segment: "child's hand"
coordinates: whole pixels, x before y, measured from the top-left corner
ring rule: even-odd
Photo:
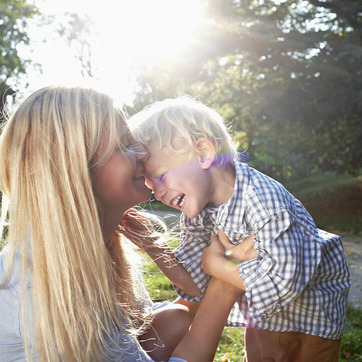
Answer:
[[[232,245],[225,234],[221,230],[218,232],[219,237],[215,235],[211,238],[211,242],[210,246],[205,248],[202,257],[202,265],[205,272],[206,273],[218,279],[231,284],[238,289],[238,294],[240,291],[245,291],[245,286],[243,281],[240,277],[238,268],[239,260],[235,258],[237,254],[241,260],[247,260],[245,253],[247,253],[250,259],[258,255],[253,248],[253,237],[251,237],[239,245]],[[227,250],[235,251],[235,255],[227,255]],[[241,246],[243,244],[244,253],[240,253]],[[224,246],[230,248],[225,250]]]
[[[202,265],[204,270],[207,274],[212,275],[212,273],[213,267],[217,261],[220,257],[223,258],[224,252],[224,248],[220,241],[219,240],[218,236],[215,235],[211,237],[211,242],[210,246],[206,247],[203,252],[202,259]]]
[[[252,259],[258,257],[258,253],[254,249],[253,240],[255,236],[252,235],[240,244],[235,245],[231,243],[225,233],[220,229],[218,229],[218,234],[219,238],[218,239],[222,245],[225,251],[225,256],[238,262],[240,262]]]
[[[117,228],[117,231],[121,233],[131,241],[137,246],[142,249],[146,251],[153,247],[155,242],[160,238],[156,233],[152,225],[147,217],[141,214],[134,209],[128,209],[123,215],[120,223]]]

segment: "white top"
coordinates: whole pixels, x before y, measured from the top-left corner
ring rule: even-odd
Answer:
[[[9,282],[5,288],[0,290],[0,360],[9,362],[14,361],[26,361],[21,329],[20,318],[19,274],[19,264],[16,259],[14,264],[14,268]],[[151,362],[153,361],[142,348],[135,337],[127,334],[120,330],[117,337],[114,338],[119,340],[119,351],[116,358],[111,359],[112,361],[133,362]],[[2,282],[4,274],[4,267],[7,247],[5,247],[0,255],[0,282]],[[171,357],[168,362],[185,362],[185,360],[175,357]],[[157,304],[153,304],[154,309],[160,306]]]

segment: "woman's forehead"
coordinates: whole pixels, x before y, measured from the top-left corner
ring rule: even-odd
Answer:
[[[115,129],[116,133],[115,134],[111,132],[110,131],[109,138],[112,139],[114,140],[112,141],[119,142],[120,140],[124,140],[130,133],[129,127],[124,119],[120,113],[117,118],[117,123],[116,121]]]

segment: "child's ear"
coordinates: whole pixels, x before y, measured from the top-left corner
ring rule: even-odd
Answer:
[[[203,169],[207,169],[210,168],[214,161],[216,156],[216,154],[214,145],[212,141],[206,138],[199,138],[195,143],[195,150],[198,156],[198,160],[200,164]]]

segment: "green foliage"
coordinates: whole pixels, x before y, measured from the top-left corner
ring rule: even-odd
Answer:
[[[29,39],[26,30],[27,21],[38,14],[38,9],[33,5],[28,4],[26,0],[0,0],[0,112],[2,111],[3,103],[3,97],[6,91],[10,94],[14,93],[9,87],[9,79],[18,77],[20,74],[25,72],[25,65],[27,61],[20,58],[16,47],[20,44],[29,44]]]
[[[362,362],[362,313],[361,309],[356,308],[349,306],[347,312],[346,329],[342,341],[340,362],[344,362],[346,361],[351,362]]]
[[[74,56],[79,62],[81,66],[81,72],[83,76],[94,77],[94,72],[92,64],[92,53],[91,40],[94,35],[94,23],[88,15],[80,16],[76,13],[66,12],[59,22],[56,15],[49,17],[58,33],[65,41],[73,52]]]
[[[140,85],[135,109],[140,109],[149,102],[188,93],[198,97],[221,113],[232,125],[232,129],[238,141],[241,132],[247,133],[240,144],[241,150],[246,148],[252,165],[280,181],[295,180],[324,171],[348,172],[355,175],[362,165],[361,82],[361,4],[358,0],[344,1],[290,1],[216,0],[205,2],[205,11],[207,18],[202,25],[202,34],[195,38],[193,46],[183,58],[172,63],[168,61],[150,66],[138,76]]]
[[[174,299],[176,295],[171,283],[169,281],[152,261],[148,261],[147,266],[147,271],[144,275],[145,282],[151,298],[154,302],[168,300],[170,301]]]
[[[245,330],[244,328],[225,327],[221,337],[220,342],[215,355],[214,361],[223,362],[229,361],[238,362],[242,362],[244,357],[245,351],[245,344],[244,340]]]

